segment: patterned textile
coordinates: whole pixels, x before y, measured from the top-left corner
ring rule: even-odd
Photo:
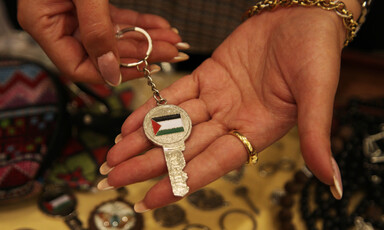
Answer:
[[[199,54],[209,54],[240,24],[243,13],[254,4],[254,0],[192,0],[118,0],[110,0],[111,3],[119,7],[135,10],[142,13],[149,13],[162,16],[170,22],[171,26],[178,29],[183,40],[191,45],[189,52]]]
[[[101,164],[105,162],[107,153],[109,149],[114,143],[115,136],[120,133],[121,125],[130,113],[128,109],[131,104],[133,96],[132,90],[128,87],[120,86],[112,89],[104,85],[88,85],[81,88],[88,93],[81,96],[74,94],[71,95],[70,106],[71,115],[70,119],[71,129],[71,134],[59,156],[45,174],[44,181],[50,183],[61,184],[65,184],[74,189],[83,190],[87,190],[92,188],[98,179],[99,174],[98,170]],[[101,105],[106,105],[109,107],[106,113]]]
[[[58,106],[59,100],[56,89],[51,77],[46,71],[39,66],[31,63],[25,63],[17,61],[1,61],[0,64],[0,200],[16,197],[24,195],[33,189],[33,181],[43,161],[44,156],[47,154],[51,140],[53,139],[59,110]]]
[[[103,85],[77,85],[65,79],[56,79],[42,68],[34,63],[11,60],[9,61],[0,61],[0,201],[25,196],[32,192],[37,185],[36,181],[47,183],[64,183],[75,189],[90,189],[98,178],[98,168],[105,160],[106,155],[120,129],[121,125],[130,113],[129,107],[133,96],[132,89],[124,85],[113,88]]]

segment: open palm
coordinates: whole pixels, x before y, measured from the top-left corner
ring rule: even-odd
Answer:
[[[178,105],[187,111],[193,122],[192,134],[186,142],[184,154],[187,164],[185,170],[189,177],[187,182],[191,193],[244,164],[247,159],[247,153],[241,142],[235,137],[227,133],[232,130],[237,130],[248,138],[257,151],[261,151],[287,133],[294,125],[298,124],[302,150],[305,161],[314,174],[326,184],[333,185],[334,169],[332,169],[332,160],[329,140],[333,101],[338,82],[340,57],[344,36],[343,26],[338,16],[316,9],[291,8],[263,14],[249,19],[236,29],[208,59],[191,74],[177,81],[161,93],[168,103]],[[154,147],[144,135],[142,124],[144,117],[149,110],[156,105],[152,98],[128,118],[122,128],[122,138],[108,153],[107,165],[112,169],[108,175],[107,183],[115,188],[156,177],[166,172],[166,166],[161,147]],[[179,199],[173,196],[169,180],[167,176],[150,189],[140,206],[151,209],[163,206]],[[146,150],[144,155],[138,155]]]

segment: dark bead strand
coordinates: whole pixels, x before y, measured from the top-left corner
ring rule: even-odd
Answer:
[[[316,219],[315,217],[310,210],[309,205],[310,202],[309,197],[309,190],[312,184],[315,184],[312,182],[315,182],[315,179],[310,179],[303,188],[302,190],[300,202],[300,207],[302,219],[306,220],[305,221],[306,226],[308,230],[317,230],[317,228],[315,226]]]
[[[362,142],[365,137],[379,132],[378,128],[380,123],[384,122],[384,99],[380,99],[380,106],[377,106],[377,102],[368,103],[357,100],[351,100],[346,110],[335,112],[336,118],[334,124],[335,130],[339,130],[336,137],[334,134],[332,140],[336,140],[334,147],[333,145],[335,157],[339,165],[343,180],[344,194],[342,201],[335,201],[330,195],[329,191],[316,180],[312,180],[305,185],[301,192],[300,209],[302,217],[305,221],[308,230],[317,230],[314,223],[318,220],[321,220],[323,224],[323,229],[329,230],[336,229],[340,230],[349,229],[354,226],[356,217],[363,217],[365,222],[369,222],[377,229],[384,229],[384,221],[378,218],[378,210],[368,206],[370,199],[375,205],[380,207],[382,213],[384,206],[384,187],[382,184],[376,185],[371,181],[373,170],[384,179],[384,166],[381,172],[377,164],[375,169],[365,167],[367,159],[362,150]],[[349,203],[358,192],[363,192],[365,195],[361,203],[352,213],[348,213]],[[313,202],[318,209],[311,212],[309,205],[309,188],[311,185],[315,191]],[[374,117],[369,113],[372,113],[372,108],[381,109],[380,113],[381,117]],[[383,149],[384,141],[379,146]]]

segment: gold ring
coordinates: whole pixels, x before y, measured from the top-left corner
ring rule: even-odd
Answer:
[[[248,153],[249,157],[247,164],[252,163],[252,164],[256,164],[258,160],[258,154],[246,137],[242,135],[242,134],[237,131],[234,130],[230,132],[230,134],[236,137],[242,142]]]

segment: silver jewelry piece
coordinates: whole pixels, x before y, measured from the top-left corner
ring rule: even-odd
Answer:
[[[209,230],[211,229],[207,226],[200,224],[190,224],[186,225],[183,229],[184,230],[191,230],[196,229],[194,230],[198,229],[205,230]]]
[[[227,230],[229,229],[225,227],[225,219],[226,219],[228,215],[237,213],[238,214],[244,215],[248,217],[252,222],[252,226],[251,230],[256,230],[257,228],[257,223],[253,215],[249,212],[245,210],[239,209],[232,209],[225,212],[225,213],[220,216],[219,225],[221,230]]]
[[[185,149],[185,145],[184,143],[191,133],[192,123],[187,113],[179,107],[174,105],[159,105],[148,112],[144,119],[143,127],[146,137],[155,144],[163,147],[166,162],[169,176],[174,196],[184,197],[189,192],[189,188],[186,183],[188,176],[183,170],[186,164],[183,153]]]
[[[134,31],[141,33],[145,36],[148,41],[148,48],[145,57],[140,61],[132,63],[121,63],[121,67],[136,67],[138,71],[143,72],[148,84],[153,92],[153,96],[157,103],[157,106],[148,112],[144,119],[143,126],[144,132],[148,139],[158,146],[162,146],[164,153],[172,189],[174,195],[182,197],[186,195],[189,191],[189,188],[186,183],[188,176],[183,170],[186,164],[183,153],[185,146],[184,142],[190,136],[192,125],[191,119],[185,111],[176,105],[167,105],[167,100],[163,98],[152,79],[148,66],[149,65],[147,60],[152,50],[152,40],[148,33],[144,30],[138,27],[124,28],[116,33],[116,38],[121,38],[124,33]],[[143,65],[144,65],[143,69],[140,69],[139,65]]]
[[[115,36],[116,36],[117,39],[121,39],[125,33],[129,32],[134,31],[141,33],[145,36],[148,42],[148,47],[146,52],[146,56],[141,60],[137,62],[129,63],[120,63],[120,66],[129,68],[130,67],[135,67],[146,62],[150,55],[152,51],[152,40],[150,36],[144,29],[137,27],[128,27],[130,28],[125,28],[121,30],[118,31]]]
[[[368,157],[370,158],[371,163],[383,163],[384,161],[384,154],[376,142],[382,139],[384,139],[384,124],[382,127],[382,132],[366,137],[363,142],[363,146],[364,154]]]

